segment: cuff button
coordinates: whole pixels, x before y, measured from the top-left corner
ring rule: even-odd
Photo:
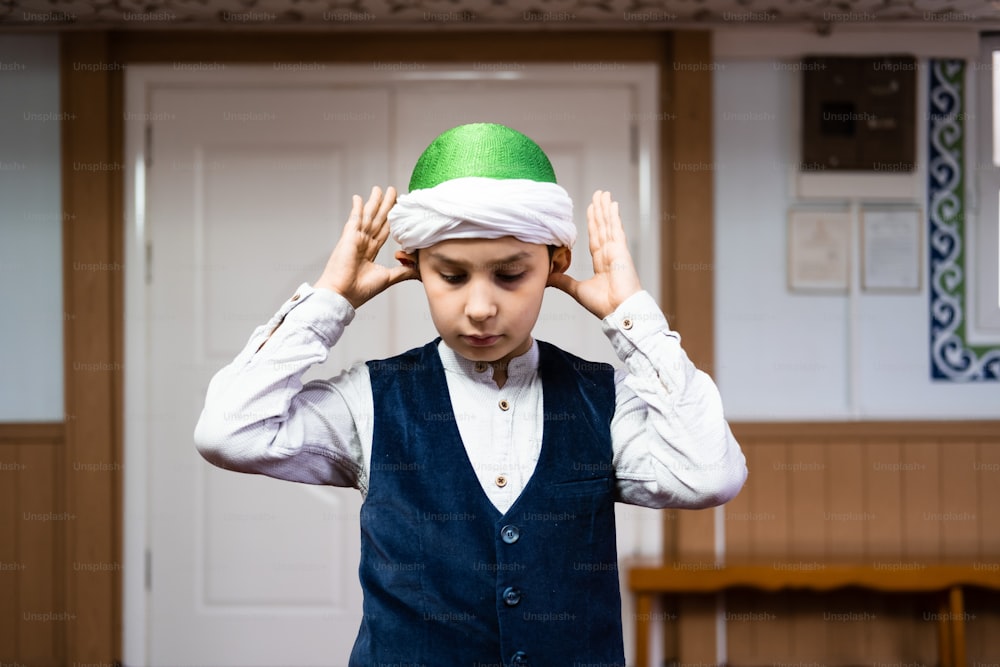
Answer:
[[[622,327],[626,330],[630,330],[633,326],[633,322],[631,318],[625,318],[622,322]]]

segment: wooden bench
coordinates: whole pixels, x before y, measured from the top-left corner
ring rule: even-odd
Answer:
[[[655,596],[675,594],[713,594],[740,587],[765,591],[794,590],[827,591],[849,587],[889,593],[941,593],[938,618],[939,650],[940,664],[945,667],[964,667],[966,663],[963,587],[971,585],[1000,591],[1000,566],[995,563],[933,564],[917,562],[876,562],[869,564],[852,564],[773,562],[768,564],[739,564],[720,566],[707,562],[678,563],[653,566],[635,566],[628,569],[627,583],[636,600],[636,667],[649,667],[650,617]]]

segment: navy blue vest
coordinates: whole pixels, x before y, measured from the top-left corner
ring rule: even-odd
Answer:
[[[614,405],[613,371],[609,365],[587,362],[540,341],[539,371],[543,388],[544,424],[540,459],[524,491],[506,514],[501,514],[486,497],[467,456],[455,420],[444,371],[435,341],[395,357],[368,363],[374,400],[374,437],[368,494],[361,510],[361,581],[364,593],[364,616],[350,662],[351,667],[421,666],[426,667],[569,667],[598,664],[604,667],[624,666],[614,510],[615,491],[610,426]]]

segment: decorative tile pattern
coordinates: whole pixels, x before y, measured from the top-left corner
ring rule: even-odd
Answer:
[[[210,27],[278,28],[301,27],[355,30],[405,28],[432,29],[469,29],[484,28],[566,30],[600,27],[632,28],[639,29],[728,24],[773,24],[810,22],[822,32],[838,24],[865,24],[875,22],[938,24],[966,24],[983,21],[1000,22],[1000,8],[988,0],[0,0],[0,24],[55,28],[83,25],[143,29]]]
[[[929,117],[928,212],[930,287],[931,376],[936,380],[965,381],[1000,380],[1000,347],[969,346],[965,340],[965,306],[966,302],[964,164],[965,139],[964,80],[965,62],[961,60],[932,60],[930,70]]]

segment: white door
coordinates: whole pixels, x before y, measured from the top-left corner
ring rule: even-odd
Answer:
[[[355,490],[312,487],[223,471],[202,461],[190,440],[210,376],[235,356],[255,326],[265,321],[301,282],[315,280],[338,236],[353,193],[367,193],[372,184],[393,184],[404,193],[415,157],[438,132],[459,123],[483,120],[507,123],[535,138],[552,158],[557,176],[574,199],[580,236],[571,272],[580,279],[590,274],[584,210],[594,188],[611,189],[626,210],[638,211],[635,165],[630,152],[630,90],[624,85],[537,86],[514,82],[356,85],[275,85],[273,73],[262,72],[259,82],[220,86],[172,85],[154,89],[146,104],[152,129],[144,222],[152,258],[146,295],[144,432],[148,461],[148,536],[151,564],[147,630],[148,665],[210,667],[345,665],[360,621],[362,596],[357,582],[359,494]],[[425,342],[435,335],[419,284],[407,282],[364,306],[325,366],[306,377],[329,376],[354,361],[393,354]],[[535,335],[592,359],[614,359],[597,320],[563,294],[550,289]],[[391,240],[381,258],[391,262]],[[633,242],[639,233],[630,219]]]
[[[291,295],[298,283],[316,279],[336,238],[352,194],[385,180],[388,155],[387,92],[249,88],[237,89],[164,89],[152,96],[153,126],[147,221],[153,256],[149,293],[149,403],[174,418],[156,420],[148,435],[151,478],[151,553],[150,664],[158,666],[344,665],[359,623],[361,592],[356,578],[359,497],[356,491],[284,483],[262,477],[234,474],[207,465],[192,447],[192,433],[210,376],[234,357],[253,329]],[[381,351],[388,339],[374,328],[338,347],[333,364],[362,354],[365,340]],[[369,112],[366,122],[348,122],[360,109]]]

